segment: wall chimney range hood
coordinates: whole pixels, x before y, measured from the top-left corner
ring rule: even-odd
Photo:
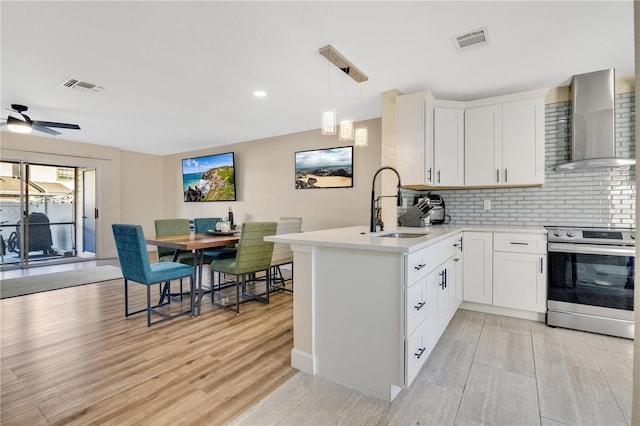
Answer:
[[[553,170],[562,172],[569,171],[584,171],[628,167],[635,164],[635,159],[621,158],[615,158],[615,92],[614,88],[615,80],[615,73],[614,68],[573,76],[570,88],[572,107],[571,123],[572,127],[572,158],[570,162],[554,166]]]

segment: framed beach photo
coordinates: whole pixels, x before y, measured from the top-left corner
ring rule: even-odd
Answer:
[[[219,154],[183,159],[182,162],[183,186],[184,202],[190,202],[225,201],[236,201],[234,152],[228,153]]]
[[[313,150],[295,152],[295,189],[342,188],[348,188],[353,187],[353,146],[341,147]]]

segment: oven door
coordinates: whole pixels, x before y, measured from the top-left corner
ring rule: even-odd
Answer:
[[[548,300],[576,304],[633,311],[634,293],[634,269],[635,247],[556,243],[548,243]]]

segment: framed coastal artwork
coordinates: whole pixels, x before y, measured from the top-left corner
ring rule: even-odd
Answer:
[[[182,164],[183,187],[184,199],[185,202],[230,201],[236,201],[235,173],[234,152],[183,159]]]
[[[339,147],[295,152],[295,189],[342,188],[348,188],[353,187],[353,146]]]

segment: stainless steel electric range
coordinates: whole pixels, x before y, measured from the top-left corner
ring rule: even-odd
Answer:
[[[548,227],[548,298],[547,325],[581,330],[633,339],[634,333],[634,274],[635,252],[635,229],[600,228]]]

